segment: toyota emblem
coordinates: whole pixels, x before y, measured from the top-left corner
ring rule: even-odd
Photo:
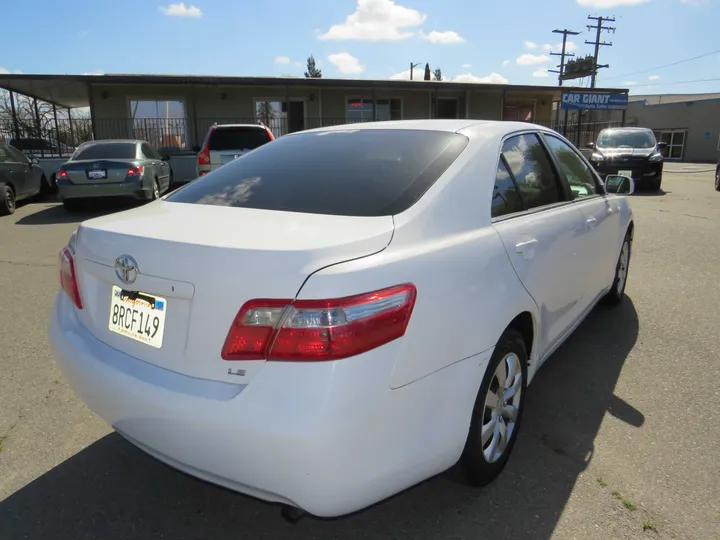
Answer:
[[[137,278],[139,272],[137,263],[133,257],[124,253],[115,260],[114,269],[115,273],[119,280],[126,284],[133,284]]]

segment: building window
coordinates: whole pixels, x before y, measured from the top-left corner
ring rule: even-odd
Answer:
[[[509,121],[534,122],[534,112],[535,104],[533,100],[505,100],[503,107],[503,120]]]
[[[668,146],[660,150],[664,157],[670,159],[682,159],[684,152],[684,144],[687,132],[686,130],[658,130],[654,132],[657,140],[660,142],[665,142]]]
[[[368,98],[348,98],[347,103],[346,120],[350,122],[364,122],[373,121],[373,100]],[[402,101],[398,98],[381,98],[376,100],[376,118],[379,121],[392,120],[398,120],[402,119]]]
[[[153,147],[169,154],[186,149],[187,139],[187,126],[184,102],[180,100],[158,99],[160,100],[130,100],[130,108],[132,137],[138,139],[147,141]]]
[[[285,134],[285,118],[287,117],[285,101],[277,100],[255,100],[255,122],[261,122],[269,128],[276,138]]]

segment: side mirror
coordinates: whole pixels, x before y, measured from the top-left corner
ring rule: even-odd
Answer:
[[[659,149],[663,149],[668,147],[668,144],[665,142],[661,142],[663,141],[657,143],[658,150]]]
[[[30,163],[33,165],[39,165],[39,159],[36,157],[31,157],[30,159]]]
[[[605,180],[605,189],[607,193],[616,194],[624,194],[629,195],[635,192],[635,185],[633,180],[631,177],[618,175],[608,175]]]
[[[590,149],[594,149],[595,147],[595,146],[594,142],[588,142],[586,146],[586,147]]]

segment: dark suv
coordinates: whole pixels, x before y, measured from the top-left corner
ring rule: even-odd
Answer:
[[[590,157],[590,161],[603,179],[609,174],[618,174],[631,176],[638,187],[645,187],[658,191],[661,186],[663,166],[663,155],[661,151],[667,147],[666,143],[657,141],[652,131],[647,128],[635,128],[624,127],[603,129],[599,134],[596,143],[587,145],[594,150]]]

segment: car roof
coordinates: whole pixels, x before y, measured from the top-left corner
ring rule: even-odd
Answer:
[[[265,130],[266,126],[258,124],[217,124],[212,126],[213,129],[218,129],[239,128],[251,128]]]
[[[100,140],[96,140],[84,142],[79,146],[85,148],[83,147],[93,146],[99,144],[144,144],[148,142],[136,139],[102,139]]]
[[[636,132],[645,131],[653,131],[649,128],[643,127],[633,127],[629,126],[627,127],[617,126],[619,127],[605,128],[600,131],[638,131]]]

